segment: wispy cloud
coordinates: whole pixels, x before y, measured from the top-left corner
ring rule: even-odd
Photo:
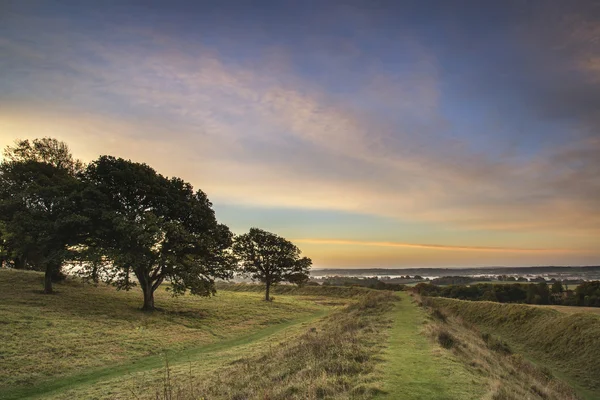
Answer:
[[[482,131],[461,132],[451,111],[456,92],[449,91],[448,74],[434,50],[414,35],[403,33],[396,41],[386,40],[386,53],[375,58],[359,40],[312,36],[308,42],[337,87],[325,86],[295,64],[290,49],[281,44],[257,50],[268,57],[232,58],[216,47],[188,37],[174,35],[142,27],[112,27],[109,40],[93,32],[72,28],[63,19],[48,21],[20,16],[15,25],[32,27],[30,31],[1,40],[0,49],[8,56],[0,63],[5,79],[0,100],[0,143],[7,144],[17,137],[48,135],[67,140],[81,157],[94,158],[100,153],[110,153],[150,163],[166,174],[181,176],[207,191],[214,201],[259,206],[334,210],[383,216],[401,220],[421,221],[461,229],[572,233],[575,238],[600,235],[598,160],[600,144],[594,135],[582,133],[583,129],[596,129],[595,125],[565,125],[560,132],[572,139],[533,148],[526,156],[512,154],[502,134],[494,135],[485,149],[472,143],[496,127],[483,113],[471,116],[471,110],[458,110],[469,118],[482,119]],[[326,243],[481,252],[564,252],[568,249],[453,246],[385,242],[330,241]],[[564,110],[563,101],[552,104],[540,97],[531,103],[546,110]],[[577,57],[577,64],[593,75],[596,61]],[[49,34],[30,39],[35,26],[50,26]],[[567,46],[590,39],[590,32],[574,34]],[[358,37],[371,46],[378,42],[369,38]],[[392,51],[404,56],[389,61]]]
[[[370,246],[381,247],[394,247],[405,248],[426,249],[446,251],[475,252],[492,252],[527,253],[581,253],[581,251],[576,251],[569,249],[541,248],[517,248],[478,246],[464,246],[436,244],[404,243],[400,242],[376,241],[344,240],[346,239],[311,239],[302,238],[292,240],[296,243],[302,243],[328,245]]]

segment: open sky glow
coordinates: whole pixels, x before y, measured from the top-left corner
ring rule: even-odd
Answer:
[[[0,146],[11,145],[16,138],[55,137],[68,143],[76,156],[87,162],[105,153],[149,164],[167,176],[179,176],[205,191],[213,202],[219,220],[240,234],[254,225],[292,239],[318,267],[366,267],[580,265],[600,264],[600,4],[596,1],[560,0],[498,1],[428,0],[303,1],[1,0],[0,5]]]

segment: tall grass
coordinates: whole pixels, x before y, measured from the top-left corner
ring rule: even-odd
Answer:
[[[424,304],[456,316],[486,332],[491,332],[502,337],[514,348],[525,355],[547,366],[557,373],[564,377],[588,398],[600,398],[600,317],[589,313],[573,314],[565,314],[552,309],[523,305],[501,304],[490,302],[474,302],[440,298],[424,298]]]
[[[369,398],[380,389],[373,373],[390,320],[387,312],[399,298],[390,292],[380,291],[365,291],[358,301],[332,314],[320,323],[314,324],[301,334],[276,343],[271,343],[260,352],[243,356],[209,376],[187,378],[176,381],[163,382],[145,397],[138,393],[138,398],[152,398],[166,400],[215,399],[322,399]]]

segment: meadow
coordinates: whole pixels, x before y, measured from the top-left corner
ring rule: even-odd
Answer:
[[[273,287],[273,301],[265,302],[261,285],[219,283],[217,295],[210,298],[187,296],[173,297],[163,289],[157,291],[155,313],[139,311],[139,290],[119,291],[110,286],[85,284],[73,277],[57,285],[55,295],[40,294],[41,273],[0,269],[0,339],[3,343],[0,356],[0,398],[89,399],[271,399],[481,399],[496,400],[597,398],[597,388],[593,383],[597,366],[597,341],[598,315],[566,314],[547,308],[517,305],[503,310],[506,305],[483,302],[476,303],[437,298],[424,298],[404,292],[380,291],[357,287],[341,287],[280,285]],[[563,359],[545,343],[534,345],[527,332],[557,324],[557,318],[583,334],[568,336],[584,349],[562,342]],[[546,361],[544,350],[555,359],[548,370],[535,364]],[[513,332],[519,326],[521,337]]]
[[[262,398],[265,390],[274,390],[284,399],[297,392],[300,399],[312,392],[316,398],[325,393],[340,393],[343,399],[350,391],[366,396],[377,390],[373,378],[362,381],[359,377],[374,372],[375,354],[379,351],[389,320],[390,305],[399,299],[394,294],[357,288],[313,288],[295,289],[291,286],[280,286],[274,290],[275,301],[263,301],[262,288],[257,285],[220,290],[212,299],[187,296],[174,297],[160,289],[156,297],[157,311],[148,314],[139,310],[140,293],[136,290],[124,292],[105,285],[93,286],[71,278],[57,286],[55,295],[42,295],[39,290],[42,274],[0,269],[0,339],[3,344],[1,357],[0,398],[153,398],[166,387],[184,393],[185,398],[196,398],[194,393],[201,391],[213,398],[230,398],[231,391],[244,392],[252,382],[254,392],[248,395]],[[171,378],[167,386],[163,378],[166,369]],[[277,374],[280,384],[272,385],[273,376]],[[281,376],[284,364],[288,370]]]

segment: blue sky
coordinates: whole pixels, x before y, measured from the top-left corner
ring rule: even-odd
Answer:
[[[208,193],[219,218],[238,234],[255,225],[293,239],[317,267],[374,267],[599,264],[600,256],[600,7],[593,1],[300,1],[4,1],[0,3],[0,146],[21,138],[52,136],[68,142],[76,156],[88,161],[106,153],[150,164],[165,175],[180,176]]]

